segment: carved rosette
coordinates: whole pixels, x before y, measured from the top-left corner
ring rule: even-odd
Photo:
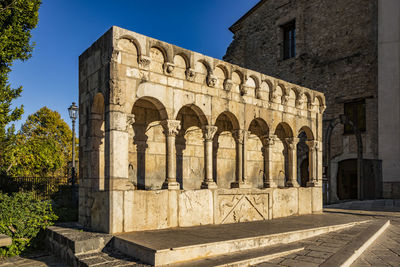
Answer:
[[[195,79],[195,71],[191,68],[187,68],[185,72],[186,78],[189,81],[194,81]]]
[[[244,84],[241,84],[240,87],[240,92],[242,96],[247,94],[249,88]]]
[[[297,143],[299,142],[299,138],[294,137],[290,137],[285,139],[287,145],[290,150],[295,150],[296,148]]]
[[[204,139],[206,141],[212,141],[216,132],[217,132],[218,127],[217,126],[207,125],[202,128]]]
[[[208,74],[206,79],[207,83],[208,86],[211,87],[215,87],[216,83],[217,83],[217,79],[216,76],[215,76],[212,74]]]
[[[295,102],[295,104],[296,108],[303,109],[304,105],[304,93],[300,93],[298,96],[298,97]]]
[[[255,90],[255,95],[257,99],[261,99],[262,98],[261,89],[260,87],[256,87]]]
[[[171,75],[174,70],[175,66],[173,63],[167,62],[163,64],[163,69],[165,74],[167,75]]]
[[[150,65],[151,60],[150,57],[149,57],[142,55],[140,57],[139,55],[138,61],[139,67],[144,69],[148,69]]]
[[[174,137],[178,134],[180,129],[181,129],[181,122],[177,120],[165,120],[160,122],[161,126],[162,126],[164,131],[163,132],[166,136],[170,136]]]
[[[232,80],[227,78],[227,79],[224,80],[223,86],[225,91],[231,91],[233,84]]]
[[[282,94],[281,103],[283,105],[287,105],[287,104],[289,100],[289,95],[285,94],[283,96]]]

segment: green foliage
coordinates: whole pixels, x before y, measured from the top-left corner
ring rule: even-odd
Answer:
[[[72,131],[57,111],[53,111],[47,107],[43,107],[35,113],[29,116],[17,135],[15,139],[15,145],[6,154],[7,160],[10,164],[6,174],[13,176],[39,176],[43,177],[51,175],[56,176],[64,176],[67,170],[67,163],[71,160],[72,152]]]
[[[8,150],[13,144],[14,140],[14,126],[6,128],[10,123],[21,118],[23,111],[23,106],[12,108],[12,100],[20,96],[23,87],[12,88],[8,82],[8,76],[12,66],[13,61],[18,60],[26,60],[30,58],[33,46],[30,42],[31,35],[30,31],[36,27],[38,20],[38,10],[42,0],[0,0],[0,166],[4,166],[4,152]]]
[[[52,210],[51,204],[47,201],[40,201],[35,199],[33,193],[21,193],[15,193],[11,196],[6,194],[0,193],[0,233],[5,234],[11,237],[13,241],[11,246],[0,248],[0,258],[10,256],[17,255],[35,244],[35,240],[40,230],[45,228],[53,224],[57,217]]]

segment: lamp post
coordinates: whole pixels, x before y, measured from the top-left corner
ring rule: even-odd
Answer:
[[[78,110],[79,112],[78,105],[77,107],[74,101],[71,106],[68,109],[69,115],[72,121],[72,131],[73,135],[72,136],[72,186],[76,185],[75,184],[75,122],[78,116]]]

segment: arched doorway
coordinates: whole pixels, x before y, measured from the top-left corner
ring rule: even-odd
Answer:
[[[358,188],[357,187],[357,159],[349,159],[347,160],[343,160],[338,163],[337,182],[337,195],[340,200],[353,199],[357,199]]]

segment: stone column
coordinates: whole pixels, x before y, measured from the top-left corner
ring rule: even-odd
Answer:
[[[307,146],[308,144],[309,154],[309,180],[307,183],[307,187],[312,187],[316,186],[317,178],[316,180],[317,164],[317,157],[316,159],[317,154],[316,152],[317,142],[314,140],[310,140],[312,141],[306,141]]]
[[[323,167],[323,142],[321,141],[317,141],[316,144],[316,164],[315,162],[316,168],[316,174],[315,176],[316,182],[318,186],[322,186]]]
[[[163,127],[166,138],[166,179],[162,186],[163,189],[171,189],[176,190],[180,189],[180,185],[176,180],[176,159],[175,142],[175,138],[179,131],[180,127],[180,121],[174,120],[165,120],[160,122],[162,127]]]
[[[204,161],[205,177],[203,182],[201,186],[201,188],[206,189],[215,189],[217,188],[217,184],[215,182],[213,178],[213,140],[214,136],[217,131],[217,127],[215,126],[207,125],[202,128],[204,140]]]
[[[246,158],[245,141],[247,134],[245,130],[239,129],[241,130],[235,130],[233,133],[236,143],[237,160],[236,163],[236,181],[232,183],[231,182],[231,187],[234,188],[250,188],[251,184],[247,181],[245,177],[247,175],[244,173],[247,169],[243,166],[246,165]]]
[[[264,176],[263,187],[266,188],[276,188],[277,186],[276,182],[273,178],[273,149],[277,136],[275,135],[266,135],[261,137],[261,140],[263,145],[262,150],[264,161]]]
[[[297,181],[297,143],[299,142],[299,138],[294,137],[290,137],[285,139],[287,145],[288,153],[288,160],[289,170],[288,181],[286,182],[286,186],[289,187],[299,187],[299,185]]]

